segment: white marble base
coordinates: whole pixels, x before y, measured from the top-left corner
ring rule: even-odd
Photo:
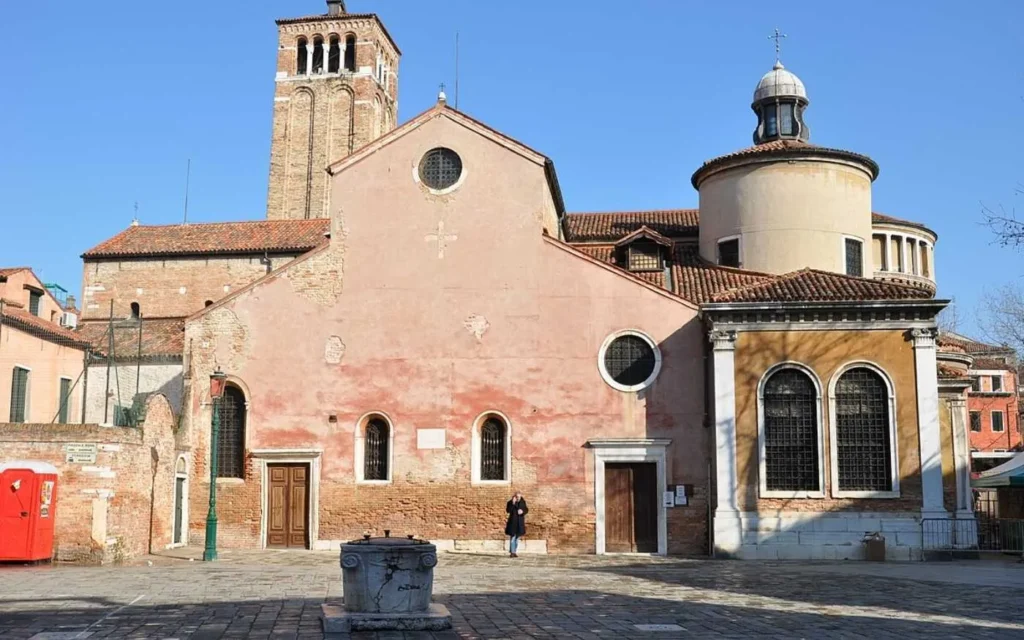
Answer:
[[[381,613],[347,612],[343,604],[322,604],[322,620],[324,633],[349,633],[354,631],[398,630],[421,631],[440,631],[452,628],[450,611],[442,604],[434,603],[429,606],[428,611],[408,613]]]

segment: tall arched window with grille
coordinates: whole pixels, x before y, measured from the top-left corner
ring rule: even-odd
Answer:
[[[390,431],[388,423],[380,417],[375,417],[368,420],[365,427],[364,450],[364,480],[371,481],[383,481],[389,479],[389,445]]]
[[[336,35],[331,35],[328,56],[328,73],[336,73],[340,71],[341,54],[340,38]]]
[[[315,36],[313,45],[312,68],[312,74],[322,73],[324,68],[324,39],[320,36]]]
[[[893,431],[893,407],[890,387],[880,373],[866,366],[855,366],[843,372],[835,383],[834,394],[834,477],[837,483],[837,493],[872,494],[896,491],[894,480]]]
[[[218,478],[236,478],[245,479],[245,448],[246,404],[243,392],[237,386],[227,385],[220,401],[220,416],[218,446]]]
[[[307,39],[303,37],[298,39],[297,44],[297,48],[296,71],[297,75],[306,75],[308,72],[308,44]]]
[[[351,34],[345,38],[344,63],[344,70],[352,72],[356,71],[356,39],[355,35]]]
[[[769,374],[762,386],[760,399],[762,452],[762,490],[770,496],[774,492],[793,494],[817,493],[821,492],[820,405],[819,388],[807,372],[795,366],[787,365]]]
[[[507,479],[506,456],[506,441],[507,427],[503,420],[496,416],[489,416],[481,426],[480,443],[480,479],[487,481],[502,481]]]

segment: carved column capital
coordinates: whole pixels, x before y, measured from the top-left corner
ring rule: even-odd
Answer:
[[[915,349],[920,348],[935,348],[937,331],[933,328],[922,329],[912,329],[910,332],[910,336],[913,342],[913,346]]]
[[[735,344],[737,336],[737,332],[733,331],[719,330],[711,330],[708,337],[713,346],[713,350],[735,350]]]

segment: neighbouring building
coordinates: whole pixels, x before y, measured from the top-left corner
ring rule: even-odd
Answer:
[[[59,301],[51,289],[61,290],[56,285],[44,285],[29,267],[0,268],[0,420],[12,423],[77,423],[82,421],[82,377],[88,343],[71,329],[75,325],[77,313],[73,296]]]
[[[871,189],[880,167],[867,156],[811,143],[805,117],[809,96],[801,80],[778,63],[755,85],[753,146],[706,161],[692,176],[700,209],[606,213],[568,213],[550,157],[448,105],[442,92],[436,105],[396,128],[398,47],[376,15],[347,13],[343,3],[331,0],[326,14],[279,20],[267,221],[131,227],[84,254],[82,334],[110,361],[136,350],[138,394],[161,390],[178,417],[177,446],[187,453],[187,506],[175,523],[193,543],[201,543],[210,485],[211,373],[227,373],[217,456],[220,542],[223,546],[333,548],[341,541],[386,528],[425,537],[448,549],[501,549],[505,499],[518,488],[532,504],[524,552],[637,552],[723,555],[747,558],[858,558],[865,533],[882,532],[894,560],[922,555],[922,520],[972,519],[967,407],[972,359],[946,355],[936,348],[936,315],[947,302],[935,299],[935,233],[922,225],[875,212]],[[121,377],[90,369],[89,409],[111,422],[110,384]]]

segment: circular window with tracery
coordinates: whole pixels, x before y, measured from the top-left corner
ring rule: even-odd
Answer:
[[[423,156],[419,168],[420,180],[429,188],[435,190],[444,190],[450,188],[458,182],[462,174],[463,168],[461,159],[455,151],[447,148],[439,147],[429,151]]]
[[[608,338],[602,348],[599,359],[601,373],[608,384],[617,389],[624,391],[636,391],[649,386],[659,372],[661,363],[660,353],[654,343],[646,336],[637,332],[621,332]]]

